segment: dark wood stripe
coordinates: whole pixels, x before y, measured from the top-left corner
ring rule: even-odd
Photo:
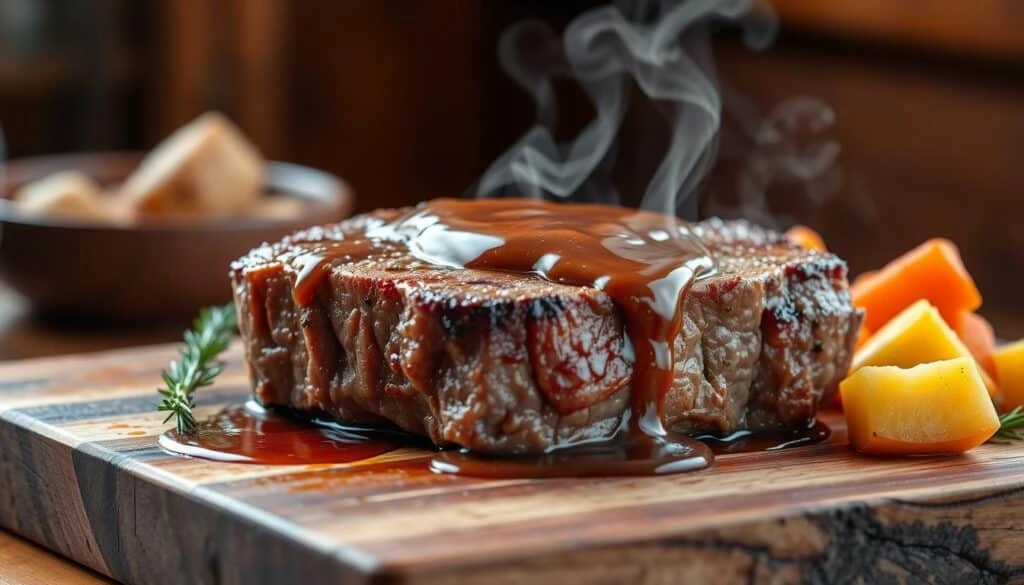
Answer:
[[[47,522],[39,523],[36,514],[47,507],[45,485],[48,479],[38,473],[31,463],[42,460],[37,448],[38,440],[29,431],[12,425],[5,425],[0,422],[0,444],[13,447],[13,452],[18,454],[17,459],[6,457],[0,460],[0,472],[7,476],[2,478],[2,485],[10,487],[1,491],[5,494],[2,506],[4,526],[28,530],[24,534],[32,540],[49,548],[59,548],[61,544],[56,539],[51,524]],[[10,452],[7,448],[2,452]]]
[[[854,504],[783,519],[766,517],[741,525],[699,530],[682,537],[668,537],[597,547],[577,547],[572,550],[550,550],[519,557],[513,566],[505,561],[468,556],[442,570],[426,566],[386,565],[380,569],[385,582],[424,584],[444,583],[454,573],[463,585],[479,585],[501,582],[511,574],[521,583],[560,583],[568,573],[580,582],[647,582],[652,574],[665,576],[668,583],[800,583],[821,584],[844,583],[1019,583],[1024,576],[1024,566],[995,558],[985,549],[986,527],[1005,505],[1022,503],[1016,499],[1005,499],[983,508],[965,504],[957,521],[908,522],[889,519],[900,515],[901,503]],[[980,526],[971,523],[972,516]]]
[[[34,379],[12,380],[0,381],[0,395],[11,393],[22,392],[39,389],[48,385],[49,381],[45,378],[32,378]]]
[[[670,540],[699,541],[702,533],[715,528],[718,523],[726,522],[752,530],[761,521],[804,517],[810,514],[841,510],[858,505],[877,507],[886,504],[885,491],[866,489],[861,500],[852,500],[853,492],[847,487],[838,485],[823,489],[823,499],[817,503],[802,502],[792,490],[759,491],[756,499],[734,494],[685,502],[669,502],[599,510],[593,513],[594,521],[584,520],[578,515],[542,515],[517,522],[504,522],[476,528],[431,531],[429,539],[418,535],[406,536],[397,530],[393,538],[362,544],[366,549],[392,565],[413,572],[429,566],[458,565],[471,558],[481,562],[510,563],[550,552],[566,552],[578,548],[600,548],[619,544]],[[987,494],[1009,508],[1005,511],[1007,522],[1024,526],[1024,498],[1017,491],[992,489]],[[379,514],[382,521],[402,522],[404,502],[393,502],[393,508],[386,514],[379,509],[351,508],[356,518],[348,518],[354,527],[365,514]],[[922,489],[943,483],[924,473],[906,483],[905,489]],[[410,507],[440,509],[432,502],[419,500]],[[1024,557],[1018,557],[1016,565],[1024,566]],[[969,524],[971,515],[965,514],[963,521]],[[562,492],[552,497],[571,497]],[[581,522],[585,522],[586,530],[580,530]]]
[[[97,553],[91,535],[80,531],[84,514],[73,481],[74,476],[68,446],[0,418],[0,525],[50,549],[72,558],[82,564],[102,573],[108,570]]]
[[[180,458],[163,450],[157,443],[155,436],[132,437],[89,443],[90,447],[97,448],[122,457],[127,460],[140,463],[150,463]]]
[[[112,577],[122,581],[130,577],[121,541],[122,511],[128,512],[136,509],[135,493],[130,490],[119,489],[118,477],[121,473],[117,467],[99,462],[76,449],[72,453],[72,460],[78,487],[78,495],[81,499],[89,522],[89,528],[98,546]]]
[[[126,471],[122,466],[128,459],[92,444],[85,444],[74,453],[75,472],[82,487],[80,493],[87,510],[90,527],[110,568],[109,574],[120,581],[134,583],[300,583],[314,585],[333,583],[369,583],[368,574],[340,560],[338,551],[297,540],[275,529],[272,523],[263,523],[219,507],[197,493],[185,494]]]

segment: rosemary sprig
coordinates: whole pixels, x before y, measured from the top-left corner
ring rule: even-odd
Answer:
[[[175,418],[178,433],[186,433],[195,429],[196,421],[193,412],[195,391],[199,388],[211,385],[222,370],[222,365],[214,361],[226,348],[235,334],[237,321],[234,305],[230,303],[224,306],[203,308],[193,324],[193,329],[184,333],[184,345],[179,351],[180,359],[171,361],[169,368],[160,372],[165,386],[157,391],[164,397],[156,410],[169,412],[163,423]]]
[[[990,443],[1010,443],[1014,441],[1024,441],[1024,407],[1018,407],[1013,410],[1005,414],[999,415],[999,427],[988,441]]]
[[[990,441],[997,443],[1007,443],[1013,441],[1024,441],[1024,407],[1018,406],[1012,410],[1000,416],[1000,427],[996,433]]]

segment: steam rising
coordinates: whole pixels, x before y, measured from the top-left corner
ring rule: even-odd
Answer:
[[[798,184],[803,188],[806,201],[812,209],[818,209],[839,192],[843,182],[842,168],[837,164],[841,149],[839,143],[829,135],[835,120],[835,114],[831,107],[819,100],[804,96],[790,98],[779,104],[764,118],[741,96],[732,93],[727,103],[727,114],[741,126],[743,132],[752,144],[743,156],[742,165],[736,177],[737,206],[728,206],[712,198],[708,203],[708,210],[712,215],[741,216],[769,227],[782,228],[793,222],[770,208],[768,197],[769,187],[780,184]]]
[[[476,196],[487,197],[510,191],[526,196],[618,201],[611,184],[601,184],[614,160],[614,144],[628,106],[631,79],[646,96],[661,106],[672,129],[669,149],[651,180],[642,201],[642,207],[674,215],[684,200],[692,196],[714,158],[723,105],[714,70],[709,41],[709,26],[724,19],[741,25],[749,47],[763,49],[774,39],[775,21],[753,0],[659,0],[606,6],[585,12],[568,25],[561,39],[543,23],[529,22],[510,27],[499,43],[499,59],[508,74],[532,96],[537,108],[537,123],[490,166],[476,187]],[[554,137],[559,112],[552,80],[565,76],[577,80],[595,108],[596,115],[572,141],[559,144]],[[765,141],[772,140],[767,128]]]

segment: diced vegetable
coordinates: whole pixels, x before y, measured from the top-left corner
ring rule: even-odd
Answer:
[[[956,246],[946,239],[931,239],[894,260],[870,277],[861,279],[851,289],[853,304],[867,311],[866,323],[869,330],[876,331],[896,315],[919,299],[928,299],[948,322],[952,322],[961,313],[972,312],[981,305],[982,298],[972,278],[965,268]]]
[[[971,352],[957,336],[934,307],[926,300],[920,300],[911,305],[879,329],[854,355],[850,372],[854,372],[866,366],[893,366],[908,368],[925,363],[964,357],[973,359]],[[990,393],[996,393],[996,386],[990,377],[981,370],[981,375]]]
[[[993,353],[993,359],[1000,385],[1003,401],[1003,407],[1006,411],[1020,405],[1024,405],[1024,338],[1016,342],[999,347]]]
[[[855,350],[858,350],[864,346],[870,338],[871,334],[866,325],[862,324],[858,332],[858,336],[855,347]]]
[[[862,287],[867,285],[865,283],[876,275],[878,271],[872,270],[868,271],[865,271],[857,275],[853,280],[851,284],[851,289],[858,287]]]
[[[825,252],[827,249],[823,239],[816,231],[806,226],[801,225],[797,225],[790,228],[785,234],[788,239],[794,243],[806,249]]]
[[[920,455],[964,452],[985,442],[999,429],[1000,422],[976,363],[971,357],[960,358],[923,364],[907,369],[895,367],[864,367],[841,383],[840,390],[851,443],[855,449],[866,453],[892,455]]]
[[[957,317],[956,321],[950,324],[958,336],[987,374],[998,381],[998,377],[993,356],[996,346],[996,340],[993,327],[985,318],[976,313],[962,313]]]

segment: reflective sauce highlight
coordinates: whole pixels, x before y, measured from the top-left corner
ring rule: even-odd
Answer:
[[[689,438],[680,436],[664,441],[631,441],[628,433],[611,441],[572,445],[542,455],[515,457],[486,456],[455,449],[438,451],[431,455],[432,447],[426,439],[386,426],[349,425],[284,409],[266,409],[252,401],[228,407],[199,423],[197,431],[182,435],[170,430],[159,437],[159,445],[170,453],[222,462],[273,465],[325,465],[363,462],[406,446],[422,447],[424,457],[392,463],[375,463],[368,467],[376,470],[396,468],[431,470],[435,472],[486,478],[518,478],[661,475],[700,469],[709,465],[715,456],[770,452],[822,443],[830,439],[830,430],[823,422],[817,422],[803,429],[765,433],[737,432],[726,436],[706,434]]]
[[[413,256],[436,265],[534,274],[557,283],[598,288],[610,296],[622,310],[635,356],[632,384],[630,430],[644,438],[670,440],[661,422],[662,399],[672,381],[673,345],[681,326],[682,302],[695,279],[714,273],[714,262],[699,239],[691,234],[687,225],[665,215],[606,205],[557,204],[517,199],[473,201],[443,199],[432,201],[400,220],[376,230],[385,239],[402,241]]]
[[[575,448],[555,458],[574,462],[595,459],[594,467],[618,467],[618,462],[647,458],[651,469],[662,469],[665,461],[686,460],[686,466],[707,466],[712,456],[703,445],[684,436],[670,433],[662,425],[662,402],[672,380],[674,343],[681,326],[682,304],[693,281],[713,273],[716,265],[705,247],[685,223],[667,215],[606,205],[556,203],[519,199],[466,200],[440,199],[425,203],[398,219],[368,226],[364,237],[340,242],[313,250],[301,258],[295,297],[299,304],[308,303],[331,261],[387,254],[397,247],[422,261],[437,266],[534,274],[555,283],[598,288],[610,296],[622,310],[635,357],[630,403],[623,443],[597,457],[589,447],[577,458]]]
[[[300,244],[290,263],[299,270],[293,295],[300,306],[310,304],[332,263],[407,254],[434,266],[532,274],[556,283],[597,288],[609,295],[622,311],[634,355],[630,405],[615,438],[609,441],[565,446],[539,456],[523,458],[490,458],[458,451],[444,451],[432,457],[433,471],[492,477],[528,477],[665,474],[707,467],[724,444],[738,445],[749,438],[736,436],[727,441],[702,435],[707,443],[667,430],[662,423],[662,403],[673,379],[673,345],[682,325],[683,304],[693,282],[715,272],[715,262],[688,225],[666,215],[611,206],[582,204],[558,204],[522,199],[463,200],[443,199],[430,201],[393,220],[367,223],[362,237]],[[161,440],[161,444],[175,453],[226,460],[292,463],[343,462],[374,456],[392,448],[382,442],[353,440],[361,434],[327,434],[323,428],[302,427],[287,419],[253,418],[252,411],[228,410],[204,424],[194,436]]]
[[[461,450],[451,450],[440,452],[431,458],[430,467],[434,472],[493,478],[537,478],[611,476],[641,476],[669,474],[701,469],[710,465],[714,458],[713,452],[705,443],[669,432],[654,439],[630,431],[607,441],[564,446],[541,455],[514,457],[485,456]]]
[[[165,450],[181,455],[225,462],[264,464],[306,464],[355,462],[381,455],[397,448],[400,443],[396,434],[316,420],[285,416],[265,409],[253,401],[228,407],[199,423],[195,431],[180,435],[174,430],[160,435],[158,442]]]
[[[714,453],[719,455],[736,453],[767,452],[817,444],[825,442],[832,437],[831,429],[824,422],[816,420],[804,428],[788,430],[754,432],[747,430],[737,431],[728,435],[696,434],[694,438],[706,444]]]

